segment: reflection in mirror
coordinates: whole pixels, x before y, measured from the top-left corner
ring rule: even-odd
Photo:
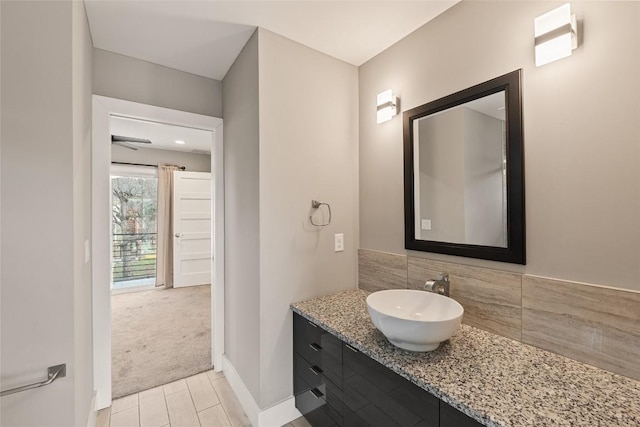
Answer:
[[[421,118],[413,121],[414,155],[415,234],[416,239],[501,247],[507,247],[505,91],[501,91]]]
[[[405,245],[407,249],[522,264],[526,263],[525,249],[524,166],[522,128],[521,69],[403,112],[405,212]]]

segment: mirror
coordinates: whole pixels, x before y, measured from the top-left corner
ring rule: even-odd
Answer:
[[[409,249],[514,263],[525,264],[524,175],[521,100],[521,69],[404,112],[405,228],[405,247]]]

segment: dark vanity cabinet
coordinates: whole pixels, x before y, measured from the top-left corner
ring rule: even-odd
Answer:
[[[440,402],[440,427],[477,427],[482,425],[475,420],[471,418],[447,404],[441,401]]]
[[[301,316],[294,312],[294,393],[297,408],[313,426],[378,427],[440,427],[473,427],[482,425],[437,398]]]
[[[294,391],[296,406],[312,425],[326,427],[343,425],[341,396],[342,382],[342,341],[311,322],[294,313]]]
[[[439,427],[439,400],[435,397],[347,344],[343,342],[343,390],[345,395],[350,397],[350,404],[345,411],[345,426],[362,426],[391,427],[414,426]]]

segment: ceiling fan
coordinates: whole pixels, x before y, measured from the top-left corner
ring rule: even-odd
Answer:
[[[111,135],[111,144],[116,145],[129,149],[134,150],[138,150],[138,147],[132,144],[149,144],[153,143],[150,140],[146,139],[132,137],[113,135]]]

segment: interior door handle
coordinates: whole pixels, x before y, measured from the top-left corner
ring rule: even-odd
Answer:
[[[175,237],[178,238],[182,236],[182,234],[180,233],[175,233]]]

